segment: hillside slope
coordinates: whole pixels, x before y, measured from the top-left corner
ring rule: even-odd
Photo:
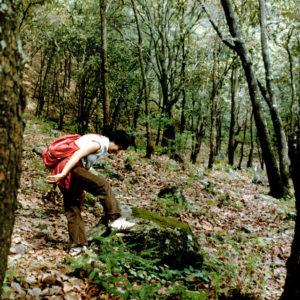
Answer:
[[[209,284],[203,283],[200,288],[207,289],[210,298],[214,300],[216,291],[227,293],[234,288],[245,294],[250,293],[261,299],[277,299],[281,293],[286,273],[285,264],[289,255],[293,232],[294,201],[278,201],[266,195],[269,187],[252,184],[253,171],[249,170],[236,171],[228,167],[222,160],[210,172],[200,165],[194,166],[188,163],[180,165],[165,156],[154,155],[151,160],[144,159],[142,154],[130,150],[104,159],[104,163],[115,172],[122,175],[122,180],[107,178],[112,185],[118,199],[121,203],[140,207],[174,217],[189,224],[207,255],[207,263],[218,267],[215,273],[208,274],[211,280]],[[68,240],[67,228],[60,194],[44,182],[48,172],[44,167],[40,158],[31,150],[36,146],[44,146],[62,133],[51,129],[50,125],[38,120],[34,120],[27,116],[24,139],[23,171],[18,199],[19,204],[12,241],[5,299],[25,298],[30,299],[89,299],[91,283],[87,278],[76,278],[67,259],[68,254],[65,250]],[[169,185],[180,187],[186,200],[186,206],[175,205],[157,197],[160,190]],[[87,228],[91,228],[101,216],[101,206],[94,203],[89,195],[83,213]],[[109,299],[113,298],[108,294],[103,294],[103,298]]]

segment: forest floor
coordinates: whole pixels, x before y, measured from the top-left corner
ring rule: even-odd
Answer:
[[[104,159],[105,163],[123,176],[123,180],[107,178],[112,186],[120,203],[140,207],[161,213],[170,214],[171,208],[157,200],[157,195],[161,189],[171,184],[181,187],[189,206],[172,212],[176,218],[189,224],[206,254],[208,263],[215,263],[218,267],[214,274],[208,274],[211,282],[201,285],[207,291],[208,299],[217,299],[216,295],[229,294],[230,289],[237,289],[243,294],[252,294],[258,299],[278,299],[282,291],[286,274],[285,264],[290,253],[290,247],[293,236],[295,211],[293,199],[285,200],[277,200],[267,195],[269,187],[252,183],[253,171],[249,169],[235,170],[231,168],[223,161],[217,162],[212,170],[206,169],[204,164],[193,165],[189,163],[179,164],[164,156],[154,155],[150,160],[143,158],[143,154],[130,150]],[[56,191],[51,193],[51,187],[44,182],[48,172],[44,167],[39,156],[32,151],[35,146],[44,146],[62,133],[52,130],[40,121],[27,116],[24,138],[23,170],[18,198],[18,207],[10,252],[4,299],[98,299],[90,295],[91,279],[75,277],[68,259],[69,254],[65,251],[68,240],[67,225],[63,211],[61,196]],[[101,213],[98,206],[86,205],[82,214],[88,229],[95,225]],[[112,295],[102,293],[101,298],[112,299]],[[129,170],[124,164],[129,161],[133,169]]]

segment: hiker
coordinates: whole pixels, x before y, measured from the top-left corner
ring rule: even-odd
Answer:
[[[121,150],[126,150],[130,143],[130,137],[124,130],[119,130],[112,133],[109,138],[98,134],[87,134],[82,136],[78,135],[64,136],[58,140],[65,147],[55,148],[55,142],[43,152],[42,156],[45,164],[54,162],[53,174],[46,178],[46,182],[50,184],[57,184],[62,192],[64,201],[65,213],[67,218],[71,249],[70,251],[79,252],[82,246],[87,245],[87,240],[84,227],[84,223],[81,216],[81,210],[86,192],[91,193],[100,200],[104,210],[104,215],[103,219],[106,226],[114,230],[120,231],[132,228],[135,224],[127,221],[121,217],[121,212],[119,204],[112,191],[110,184],[104,178],[95,175],[88,171],[88,170],[108,153],[116,153]],[[57,153],[63,152],[71,154],[59,160]]]

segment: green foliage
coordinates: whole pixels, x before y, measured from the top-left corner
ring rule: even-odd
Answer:
[[[174,199],[174,195],[169,194],[163,197],[158,197],[157,196],[156,201],[160,208],[161,212],[164,216],[175,216],[177,215],[188,207],[186,204],[186,203],[183,202],[181,197],[179,197],[179,201],[178,201],[176,196]]]
[[[94,238],[100,242],[97,244],[95,252],[86,249],[84,255],[76,259],[70,259],[71,263],[77,274],[86,274],[98,287],[98,288],[123,299],[132,299],[138,297],[141,299],[160,299],[166,297],[159,292],[165,286],[164,290],[166,295],[179,296],[188,296],[184,299],[194,299],[194,294],[187,290],[187,288],[195,288],[198,283],[203,281],[208,283],[209,279],[206,273],[191,267],[181,270],[170,269],[167,265],[161,266],[157,265],[158,260],[149,260],[142,257],[149,254],[156,249],[150,249],[141,253],[141,256],[129,252],[134,245],[125,245],[120,237],[116,236],[112,233],[109,237],[105,238],[101,237]],[[205,292],[200,292],[201,299],[205,299]]]
[[[1,298],[3,297],[4,299],[5,294],[8,294],[10,290],[9,281],[8,279],[11,278],[16,278],[16,272],[17,270],[14,264],[9,260],[8,261],[8,267],[5,274],[4,281],[2,287],[2,291]]]
[[[52,121],[48,118],[41,117],[37,117],[27,113],[25,113],[24,116],[24,121],[25,119],[27,129],[31,131],[34,131],[42,133],[48,133],[55,128],[56,128],[56,122]]]
[[[242,295],[247,295],[251,288],[260,286],[263,289],[266,284],[266,279],[268,275],[267,271],[262,272],[258,271],[262,255],[263,257],[263,248],[266,247],[261,238],[255,239],[247,239],[240,237],[233,237],[223,232],[220,232],[207,238],[207,242],[213,244],[216,251],[208,255],[204,252],[204,264],[203,268],[209,279],[210,283],[210,287],[215,293],[216,297],[223,295],[234,298],[234,294],[237,292]],[[245,270],[240,270],[239,259],[243,255],[243,262],[246,266]],[[246,241],[249,249],[245,249],[239,244]]]
[[[209,182],[205,185],[204,190],[210,194],[215,195],[216,195],[215,187],[213,183],[211,181],[207,181]]]

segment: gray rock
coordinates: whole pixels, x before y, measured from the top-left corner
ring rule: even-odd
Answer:
[[[37,281],[35,277],[33,276],[26,276],[24,279],[27,283],[31,285],[32,284],[36,283]]]
[[[39,297],[42,293],[42,290],[39,288],[37,287],[33,289],[30,289],[27,291],[29,295],[33,296],[35,300],[36,299],[39,299]]]
[[[242,178],[240,174],[237,172],[231,169],[229,169],[229,173],[234,177],[238,179],[241,179]]]
[[[100,222],[90,230],[87,233],[87,238],[88,242],[92,242],[94,239],[94,237],[107,236],[107,233],[108,235],[110,231],[109,230],[102,220],[100,220]]]
[[[252,183],[256,184],[260,184],[265,186],[269,186],[269,184],[268,180],[262,177],[259,173],[255,172],[253,178]]]
[[[180,166],[179,165],[175,160],[172,159],[168,161],[168,166],[174,171],[178,171],[180,170]]]
[[[227,158],[225,154],[220,152],[215,156],[215,160],[217,161],[218,160],[226,160]]]
[[[255,196],[255,200],[256,199],[272,203],[274,203],[277,201],[273,201],[275,200],[270,196],[269,196],[262,194],[256,194]]]
[[[12,252],[12,254],[17,254],[24,255],[27,251],[27,247],[25,245],[21,244],[11,244],[11,248],[15,250],[10,252]]]
[[[205,186],[211,185],[210,184],[210,183],[208,179],[204,178],[205,179],[199,180],[199,184],[200,183]]]
[[[32,149],[33,152],[40,156],[41,156],[43,151],[44,151],[45,147],[39,146],[35,147]]]
[[[58,135],[61,133],[57,130],[53,129],[51,129],[51,133],[54,135]]]
[[[196,169],[197,175],[200,179],[201,178],[204,176],[205,172],[205,168],[203,167],[199,167]]]
[[[183,268],[189,265],[199,268],[202,266],[203,258],[200,252],[200,247],[188,224],[180,222],[173,218],[163,217],[157,214],[141,209],[135,207],[131,208],[127,208],[127,220],[136,223],[136,226],[130,230],[122,233],[122,238],[124,242],[131,245],[130,251],[140,255],[142,251],[154,248],[156,249],[149,254],[147,254],[146,258],[153,259],[160,259],[159,263],[168,265],[175,268]],[[104,227],[99,227],[100,231],[96,233],[96,227],[92,229],[94,236],[102,236]]]
[[[12,282],[11,285],[11,289],[15,291],[16,292],[21,295],[25,295],[26,294],[24,290],[21,288],[20,284],[16,282]]]

